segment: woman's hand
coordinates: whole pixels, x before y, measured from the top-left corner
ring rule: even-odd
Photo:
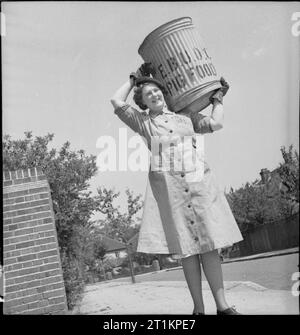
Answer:
[[[143,63],[137,70],[136,72],[132,72],[129,76],[129,80],[125,83],[117,90],[112,98],[111,97],[111,102],[115,109],[116,108],[122,106],[126,103],[126,100],[130,92],[135,85],[137,79],[144,76],[150,76],[150,74],[155,74],[155,70],[152,65],[151,63]]]
[[[145,76],[150,77],[150,75],[154,76],[156,72],[155,68],[153,67],[152,63],[148,62],[149,63],[143,63],[139,68],[137,71],[141,76]]]
[[[154,76],[156,72],[154,68],[151,63],[144,63],[135,71],[137,72],[132,72],[129,77],[133,84],[133,86],[134,86],[137,79],[141,77],[150,77],[150,75]]]
[[[210,100],[213,105],[215,101],[217,101],[221,104],[223,104],[223,98],[226,94],[229,89],[229,85],[223,77],[220,78],[220,82],[222,86],[222,87],[216,91],[217,92],[213,94],[210,99]]]
[[[222,86],[222,88],[220,88],[220,89],[223,94],[223,96],[225,96],[230,87],[228,83],[224,78],[225,77],[221,77],[220,80],[220,82]]]

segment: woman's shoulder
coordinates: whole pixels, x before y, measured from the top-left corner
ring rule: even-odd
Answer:
[[[124,103],[116,108],[115,107],[115,111],[116,113],[122,111],[120,112],[125,112],[129,113],[136,114],[145,118],[148,116],[148,113],[145,111],[138,110],[138,109],[134,107],[130,104],[126,102],[124,102]]]

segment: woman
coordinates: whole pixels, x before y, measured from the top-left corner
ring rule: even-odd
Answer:
[[[223,109],[222,100],[229,87],[225,80],[221,78],[222,87],[211,99],[213,106],[211,116],[205,116],[200,113],[192,113],[191,115],[174,113],[168,109],[164,98],[165,90],[162,84],[156,79],[142,75],[140,70],[138,75],[132,75],[116,92],[111,100],[116,115],[134,131],[141,135],[145,140],[152,155],[142,221],[137,252],[171,254],[176,259],[181,259],[184,273],[194,304],[193,315],[205,315],[202,292],[201,271],[201,263],[215,300],[218,315],[234,315],[239,314],[234,308],[229,306],[225,299],[221,265],[218,249],[229,246],[243,239],[223,192],[219,189],[214,176],[206,162],[197,154],[198,147],[202,143],[196,140],[198,136],[216,131],[223,127]],[[134,101],[143,110],[148,109],[148,113],[139,111],[125,102],[134,85]],[[182,156],[178,155],[179,148],[183,147],[182,138],[191,138],[192,147],[188,145]],[[192,152],[196,149],[196,164],[191,164]],[[157,146],[161,150],[157,154]]]

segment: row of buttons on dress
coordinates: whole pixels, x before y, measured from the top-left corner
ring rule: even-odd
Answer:
[[[194,240],[197,242],[199,239],[197,236],[193,238],[195,239]],[[190,224],[192,224],[193,226],[194,222],[193,220],[192,220],[190,220]],[[185,192],[188,193],[189,189],[187,188],[186,187]],[[182,179],[185,175],[183,172],[181,175]],[[192,207],[191,204],[188,204],[188,208],[191,208]]]
[[[169,129],[169,133],[173,133],[173,132],[172,128],[170,131]],[[168,120],[165,120],[165,123],[168,123]]]
[[[169,129],[169,133],[173,133],[173,132],[172,128],[170,131]],[[168,123],[168,120],[165,120],[165,123]]]
[[[196,236],[195,235],[194,239],[196,242],[200,239]],[[194,220],[190,220],[190,224],[193,225],[195,223]],[[188,193],[189,189],[187,188],[186,187],[185,192]],[[169,133],[173,133],[173,132],[172,128],[170,131],[169,129]],[[186,175],[183,173],[182,172],[181,177],[183,177]],[[190,203],[188,206],[188,208],[191,208],[192,207]],[[165,120],[165,123],[168,123],[168,120]],[[192,145],[195,147],[197,146]]]

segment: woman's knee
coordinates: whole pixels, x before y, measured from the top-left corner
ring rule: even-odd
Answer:
[[[203,252],[200,256],[201,260],[212,259],[218,258],[219,260],[219,256],[218,249],[214,249],[214,250],[204,253]]]
[[[192,255],[181,259],[182,264],[183,266],[187,266],[191,264],[192,265],[196,263],[199,263],[200,259],[199,256],[201,255],[197,254],[196,255]]]

